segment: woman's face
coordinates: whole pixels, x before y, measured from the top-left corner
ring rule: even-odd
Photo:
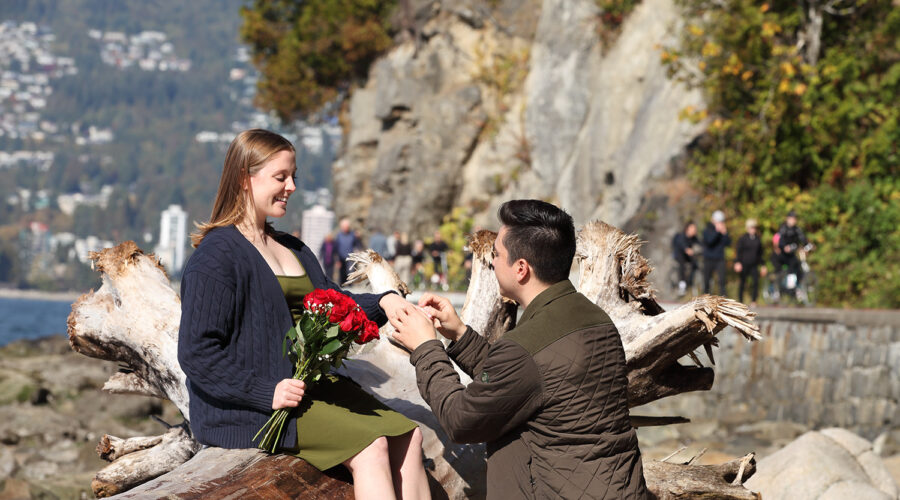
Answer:
[[[287,200],[296,189],[294,181],[296,170],[294,153],[286,150],[277,153],[270,158],[259,171],[249,177],[250,197],[250,209],[248,213],[255,214],[258,219],[264,220],[268,217],[278,218],[285,215]]]

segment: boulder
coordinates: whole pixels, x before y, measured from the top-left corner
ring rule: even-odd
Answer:
[[[849,431],[837,427],[818,431],[807,432],[779,451],[759,461],[756,474],[744,484],[747,488],[761,493],[764,498],[799,500],[810,499],[823,499],[834,500],[851,498],[862,499],[897,499],[900,495],[900,489],[881,460],[874,452],[870,442]]]

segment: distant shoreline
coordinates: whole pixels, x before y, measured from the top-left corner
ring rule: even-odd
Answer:
[[[0,298],[15,299],[48,300],[46,301],[64,301],[73,302],[84,293],[82,292],[51,292],[36,290],[6,289],[0,288]]]

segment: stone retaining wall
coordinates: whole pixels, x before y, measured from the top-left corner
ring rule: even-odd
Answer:
[[[712,391],[678,396],[653,404],[655,412],[681,415],[694,419],[714,419],[724,424],[746,424],[761,420],[793,422],[811,428],[838,426],[872,439],[888,429],[900,429],[900,311],[849,311],[825,309],[789,309],[763,308],[757,318],[764,340],[750,344],[731,329],[719,333],[720,348],[716,350],[716,379]]]

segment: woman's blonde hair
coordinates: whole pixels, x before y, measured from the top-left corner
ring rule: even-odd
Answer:
[[[249,177],[255,175],[272,156],[281,151],[289,151],[295,154],[295,149],[289,141],[280,135],[263,129],[251,129],[239,133],[231,143],[226,154],[224,166],[210,219],[205,223],[195,223],[197,230],[191,234],[192,246],[196,248],[211,229],[236,224],[243,221],[246,214],[248,192],[243,188],[248,181]],[[266,230],[272,230],[268,225]]]

